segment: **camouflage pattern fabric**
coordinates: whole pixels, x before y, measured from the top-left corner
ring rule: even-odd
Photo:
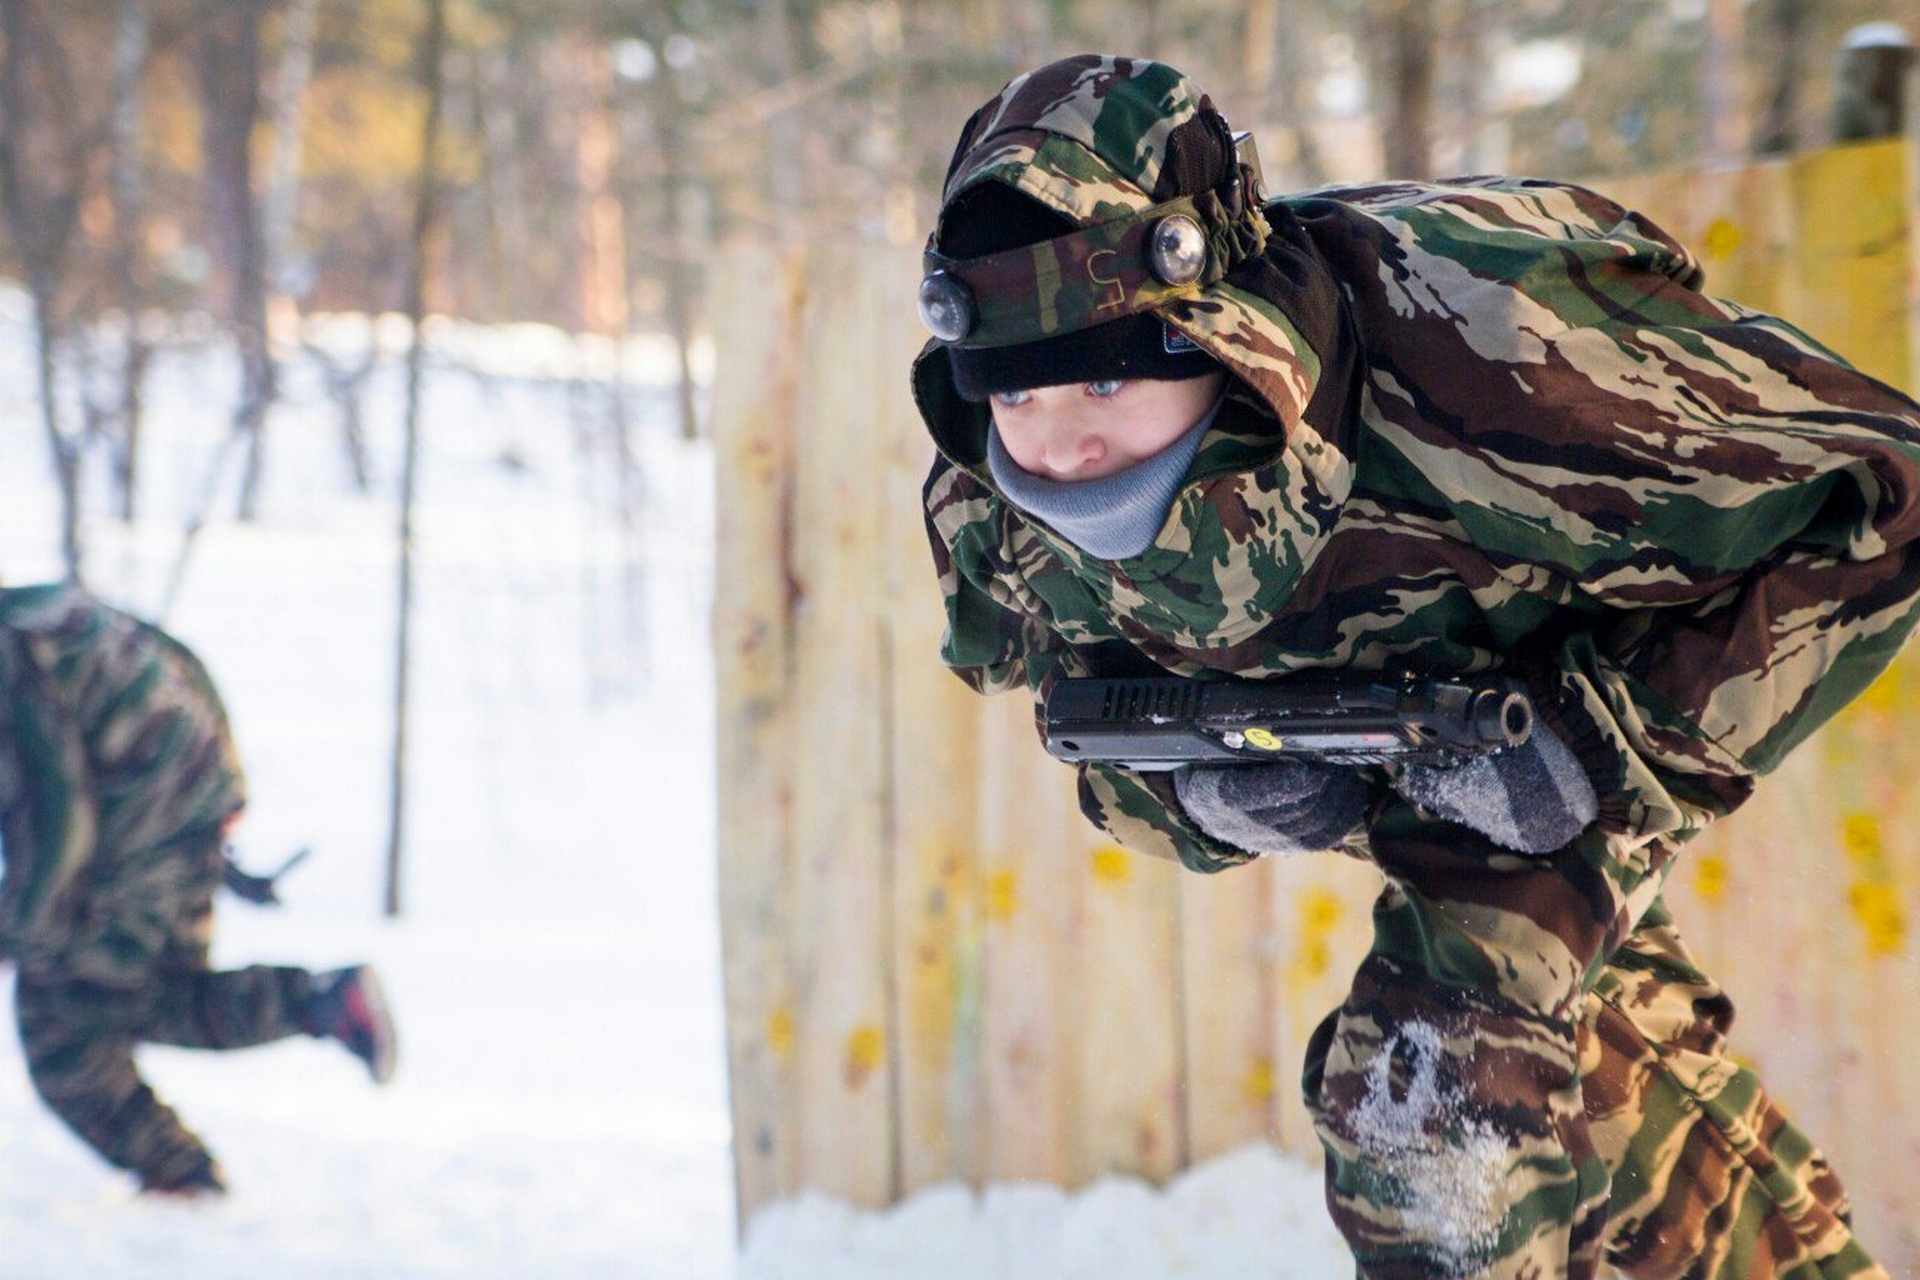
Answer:
[[[0,944],[26,968],[66,973],[110,986],[136,987],[168,948],[190,951],[204,945],[205,922],[180,906],[198,897],[197,880],[218,884],[220,829],[245,803],[243,776],[222,705],[201,663],[172,637],[71,587],[57,585],[0,590],[0,691],[4,691],[22,794],[5,816],[6,867],[0,883]]]
[[[0,773],[9,779],[0,829],[6,871],[0,881],[0,940],[17,963],[16,1012],[30,1078],[46,1103],[110,1162],[163,1184],[207,1161],[206,1149],[140,1079],[131,1054],[141,1041],[223,1050],[292,1036],[312,981],[303,970],[261,967],[223,973],[208,970],[213,895],[222,878],[222,825],[245,802],[243,781],[224,711],[201,663],[176,640],[69,585],[0,589]]]
[[[22,970],[16,983],[15,1000],[19,1034],[31,1082],[47,1106],[110,1164],[133,1172],[150,1184],[168,1185],[211,1159],[205,1145],[139,1076],[132,1053],[141,1042],[214,1050],[231,1050],[269,1043],[306,1032],[297,1015],[312,989],[311,974],[300,968],[261,965],[225,972],[164,966],[139,988],[124,990]]]
[[[1304,1083],[1328,1159],[1329,1202],[1366,1276],[1590,1276],[1616,1250],[1632,1275],[1842,1276],[1879,1274],[1830,1228],[1812,1226],[1800,1259],[1751,1210],[1683,1215],[1672,1253],[1723,1260],[1697,1273],[1639,1258],[1614,1187],[1609,1157],[1636,1122],[1679,1129],[1670,1115],[1590,1114],[1580,1029],[1609,966],[1638,947],[1674,854],[1884,669],[1920,618],[1920,405],[1855,370],[1788,323],[1704,296],[1695,259],[1650,221],[1580,187],[1518,178],[1319,189],[1270,202],[1267,252],[1159,313],[1233,374],[1232,386],[1153,545],[1127,561],[1098,561],[1001,498],[983,461],[988,409],[956,395],[945,350],[930,343],[913,367],[914,393],[940,453],[924,488],[928,527],[949,614],[943,659],[982,693],[1025,688],[1039,701],[1056,678],[1142,667],[1184,675],[1268,678],[1322,666],[1453,674],[1504,668],[1528,680],[1544,725],[1571,745],[1601,797],[1598,821],[1556,855],[1523,860],[1380,789],[1371,826],[1343,846],[1387,872],[1372,952],[1310,1051]],[[1151,94],[1159,116],[1114,86],[1166,69],[1098,56],[1068,60],[1019,79],[983,111],[996,122],[976,151],[957,154],[948,195],[972,181],[1007,181],[1081,224],[1149,206],[1155,139],[1198,107],[1193,86]],[[1187,821],[1166,777],[1093,764],[1080,773],[1088,817],[1128,847],[1213,872],[1248,859]],[[1718,1097],[1744,1110],[1719,1131],[1758,1181],[1728,1195],[1755,1206],[1769,1165],[1801,1172],[1820,1213],[1782,1192],[1780,1214],[1843,1222],[1844,1200],[1748,1083]],[[1659,1062],[1691,1050],[1687,1029],[1638,1026]],[[1401,1202],[1418,1186],[1453,1188],[1415,1213]]]

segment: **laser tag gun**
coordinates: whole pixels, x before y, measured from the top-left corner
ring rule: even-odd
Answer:
[[[224,853],[222,882],[224,887],[243,900],[259,905],[282,905],[277,890],[277,881],[310,855],[311,849],[307,847],[300,848],[274,872],[267,874],[254,874],[244,871],[235,860],[233,851],[230,846]]]
[[[1494,678],[1447,678],[1313,671],[1267,681],[1231,682],[1164,677],[1063,679],[1048,694],[1043,711],[1046,750],[1069,762],[1108,761],[1137,770],[1163,770],[1194,763],[1248,763],[1292,757],[1344,765],[1387,764],[1451,765],[1526,741],[1534,724],[1533,706],[1518,681]]]

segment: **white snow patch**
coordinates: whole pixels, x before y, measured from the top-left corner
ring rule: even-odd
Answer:
[[[987,1277],[1030,1277],[1040,1280],[1319,1280],[1352,1273],[1352,1258],[1326,1215],[1319,1172],[1264,1145],[1252,1145],[1211,1160],[1177,1177],[1160,1193],[1139,1179],[1106,1177],[1071,1195],[1050,1184],[994,1184],[978,1195],[954,1183],[926,1189],[891,1210],[862,1213],[831,1197],[810,1193],[769,1206],[750,1222],[738,1280],[969,1280]]]

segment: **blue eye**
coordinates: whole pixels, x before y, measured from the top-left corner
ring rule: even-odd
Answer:
[[[1105,398],[1113,396],[1119,393],[1125,385],[1124,380],[1112,379],[1105,379],[1090,382],[1086,385],[1088,393],[1096,397]]]
[[[991,395],[995,403],[1008,408],[1017,407],[1026,403],[1031,399],[1031,392],[1024,390],[996,392]]]

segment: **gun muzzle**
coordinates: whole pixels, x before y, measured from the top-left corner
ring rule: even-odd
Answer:
[[[1490,745],[1515,746],[1524,743],[1531,734],[1534,721],[1532,707],[1526,695],[1516,690],[1487,690],[1478,694],[1469,714],[1470,720],[1481,739]]]

